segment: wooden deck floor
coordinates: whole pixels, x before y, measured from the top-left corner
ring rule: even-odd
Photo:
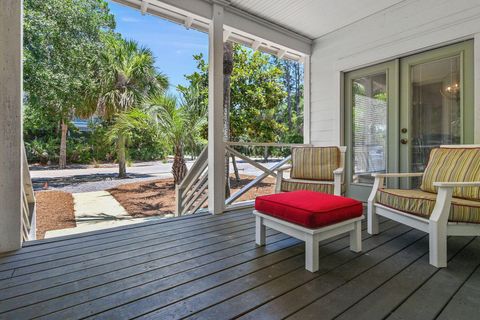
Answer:
[[[380,235],[372,237],[364,232],[363,253],[357,254],[349,251],[347,237],[338,237],[324,242],[320,249],[320,271],[314,274],[304,271],[304,251],[302,243],[269,229],[266,247],[256,248],[254,244],[254,222],[250,212],[237,212],[219,216],[199,215],[161,222],[153,222],[86,234],[31,242],[18,252],[0,256],[0,319],[78,319],[82,318],[107,319],[175,319],[180,318],[203,319],[225,319],[239,317],[243,319],[424,319],[478,319],[480,312],[480,238],[456,237],[449,239],[449,268],[438,270],[428,265],[428,240],[423,233],[389,221],[382,222]]]

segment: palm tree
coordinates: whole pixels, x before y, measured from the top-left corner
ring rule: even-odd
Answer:
[[[83,115],[95,113],[106,120],[115,122],[124,119],[121,115],[127,113],[133,109],[141,106],[141,102],[149,95],[164,91],[168,86],[168,80],[165,75],[158,72],[154,66],[155,60],[151,51],[147,48],[139,46],[137,42],[122,39],[112,36],[107,39],[107,48],[101,55],[100,67],[97,75],[98,79],[99,89],[95,98],[94,106],[86,109]],[[126,175],[126,143],[125,130],[113,130],[117,135],[115,140],[117,152],[117,158],[119,165],[119,177],[123,179]]]
[[[117,150],[121,148],[126,148],[129,144],[133,136],[133,131],[136,129],[147,128],[154,124],[151,117],[136,107],[126,112],[119,113],[116,117],[114,122],[107,132],[106,137],[109,142],[117,147]],[[121,162],[126,163],[125,152],[118,154],[119,160],[118,158],[119,163]]]
[[[198,142],[198,138],[201,136],[201,132],[207,121],[205,108],[200,108],[197,105],[185,102],[190,100],[185,99],[179,104],[177,98],[171,95],[156,94],[145,100],[145,109],[156,118],[159,129],[162,133],[166,141],[173,147],[174,153],[174,160],[172,166],[172,172],[175,184],[180,184],[187,173],[187,169],[184,156],[184,146],[193,142]]]
[[[179,102],[187,116],[187,120],[190,124],[187,126],[190,128],[196,128],[196,134],[188,136],[185,144],[193,154],[198,154],[207,142],[206,137],[208,128],[207,124],[208,105],[202,101],[203,97],[198,86],[192,85],[181,91],[181,95],[179,99]]]

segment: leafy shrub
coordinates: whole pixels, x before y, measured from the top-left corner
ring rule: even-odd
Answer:
[[[58,162],[59,146],[59,139],[55,138],[48,138],[46,139],[35,139],[31,141],[25,143],[26,151],[29,162],[36,162],[44,164],[48,164],[50,162],[54,163]]]

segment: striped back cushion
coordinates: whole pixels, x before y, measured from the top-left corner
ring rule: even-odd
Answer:
[[[431,151],[427,167],[425,171],[420,189],[424,191],[437,193],[437,188],[433,186],[433,182],[465,182],[480,181],[480,148],[436,148]],[[480,200],[480,187],[467,187],[465,188],[454,188],[453,197],[475,200]]]
[[[296,179],[318,180],[329,181],[333,181],[334,179],[333,171],[340,166],[340,151],[338,147],[299,147],[297,148],[292,148],[292,163],[291,178]]]

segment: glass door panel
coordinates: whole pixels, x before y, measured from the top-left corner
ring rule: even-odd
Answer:
[[[346,173],[347,195],[360,200],[366,201],[373,185],[372,173],[379,173],[386,172],[390,166],[396,166],[397,162],[395,155],[390,153],[388,149],[390,138],[395,137],[398,130],[398,119],[396,97],[396,88],[394,79],[398,63],[394,61],[350,72],[345,75],[345,89],[346,93],[345,104],[345,140],[347,147]],[[398,136],[391,142],[394,144],[398,143]]]
[[[405,58],[401,60],[402,95],[401,108],[401,145],[400,149],[401,163],[401,170],[405,172],[424,172],[430,152],[434,148],[444,144],[461,144],[470,140],[469,119],[465,119],[464,111],[468,114],[468,107],[464,109],[465,97],[468,101],[470,94],[473,99],[473,94],[470,90],[470,83],[466,85],[464,59],[468,45],[464,43],[423,53]],[[403,183],[403,187],[418,188],[421,182],[421,178],[414,178]]]
[[[387,76],[386,71],[381,73],[353,79],[352,85],[353,95],[352,107],[353,111],[353,127],[352,138],[353,168],[352,183],[373,184],[371,173],[386,172],[387,160],[386,154],[387,140]]]

